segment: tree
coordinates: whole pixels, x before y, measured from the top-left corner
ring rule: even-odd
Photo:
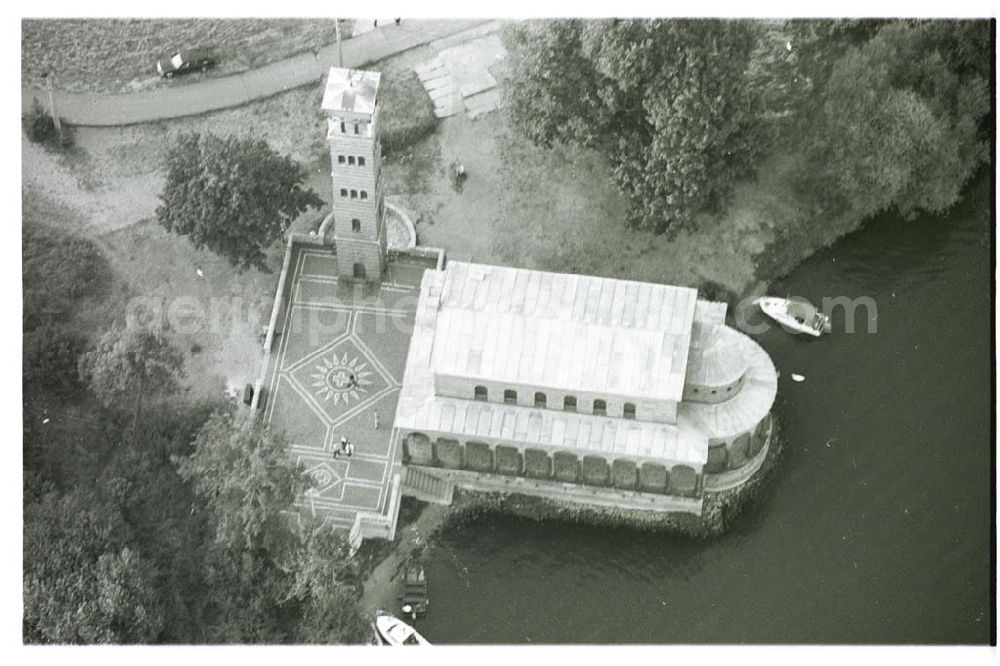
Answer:
[[[746,75],[758,28],[746,21],[664,20],[611,20],[607,21],[552,21],[516,25],[505,32],[505,43],[510,53],[511,81],[505,88],[511,121],[539,146],[562,142],[596,148],[609,159],[618,185],[631,198],[630,225],[660,233],[687,222],[700,210],[718,208],[737,179],[750,175],[758,146],[760,100]]]
[[[73,138],[69,128],[63,124],[61,130],[57,127],[54,119],[36,98],[28,112],[22,116],[22,125],[29,140],[35,143],[45,144],[60,149],[65,149],[71,147],[73,143]]]
[[[231,411],[218,411],[198,430],[191,455],[177,459],[178,470],[204,504],[209,534],[206,575],[209,604],[206,621],[211,642],[289,642],[338,643],[363,641],[368,630],[358,608],[357,571],[344,536],[306,517],[290,518],[295,499],[310,486],[309,478],[289,454],[287,441],[255,423],[239,423]]]
[[[984,47],[988,39],[987,23],[939,21],[893,21],[882,26],[868,42],[847,49],[832,67],[822,92],[822,106],[816,114],[810,152],[814,171],[839,200],[863,218],[893,207],[908,217],[921,210],[940,214],[956,202],[974,170],[988,159],[989,147],[982,125],[990,110],[987,51],[975,52],[976,44]]]
[[[103,254],[94,242],[65,232],[26,217],[22,230],[22,247],[23,327],[26,332],[42,324],[65,318],[79,305],[80,300],[97,295],[110,284],[112,272]]]
[[[79,357],[85,348],[85,339],[73,329],[62,324],[46,323],[30,331],[25,332],[23,340],[23,368],[22,377],[26,390],[45,389],[64,396],[75,390],[79,384],[77,365]]]
[[[79,492],[64,496],[51,492],[25,507],[24,538],[24,612],[23,621],[24,641],[32,643],[147,643],[156,640],[163,623],[162,613],[153,584],[155,570],[127,545],[127,529],[118,514],[92,496]]]
[[[293,564],[294,580],[288,596],[301,604],[302,619],[296,625],[295,641],[300,643],[343,644],[363,642],[368,632],[368,624],[361,614],[357,603],[359,592],[355,583],[358,577],[357,565],[351,558],[349,545],[343,534],[336,532],[326,523],[313,524],[304,521],[299,533],[300,546],[297,550]]]
[[[243,269],[251,267],[264,268],[264,250],[281,237],[290,222],[310,207],[319,208],[323,203],[312,190],[302,186],[304,175],[298,164],[288,157],[277,154],[263,141],[229,136],[224,139],[211,134],[188,134],[180,136],[166,158],[167,180],[156,214],[158,220],[167,230],[189,237],[197,248],[206,247]]]
[[[131,400],[133,404],[133,430],[137,427],[143,399],[150,393],[167,393],[176,389],[184,357],[167,339],[165,330],[157,328],[148,329],[125,325],[117,325],[103,335],[94,348],[81,356],[79,366],[80,376],[104,405],[109,406],[120,401]]]
[[[192,455],[177,460],[179,472],[204,504],[210,532],[205,577],[211,590],[209,640],[221,642],[287,642],[299,605],[289,601],[288,591],[292,583],[291,564],[298,541],[285,512],[292,510],[294,500],[306,487],[306,476],[288,453],[286,442],[258,425],[236,423],[233,413],[220,411],[211,416],[195,437]]]
[[[189,457],[178,459],[178,470],[182,477],[192,483],[194,491],[205,499],[214,526],[216,542],[226,547],[239,548],[261,547],[276,552],[282,551],[291,537],[287,522],[282,513],[291,509],[294,501],[308,486],[307,476],[289,455],[287,441],[258,424],[240,424],[231,411],[217,411],[205,422],[194,439],[193,452]]]

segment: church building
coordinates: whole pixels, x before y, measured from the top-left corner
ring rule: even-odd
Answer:
[[[727,305],[701,299],[694,288],[446,260],[423,272],[412,333],[391,428],[400,445],[396,464],[402,479],[402,493],[446,504],[455,488],[527,495],[596,507],[701,514],[705,493],[734,488],[749,479],[764,461],[771,433],[770,412],[776,396],[777,372],[765,351],[747,336],[725,324]],[[332,168],[333,230],[338,282],[379,284],[393,263],[388,253],[381,167],[379,73],[332,68],[323,100]]]

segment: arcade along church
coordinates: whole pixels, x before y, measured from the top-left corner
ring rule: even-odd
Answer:
[[[444,260],[444,253],[419,279],[419,298],[394,414],[383,415],[399,446],[394,503],[386,502],[386,514],[397,511],[399,493],[442,503],[450,502],[453,489],[522,494],[598,509],[701,514],[704,494],[734,488],[747,481],[763,463],[772,430],[770,412],[776,396],[777,374],[768,354],[753,340],[725,324],[726,304],[701,300],[693,288]],[[332,219],[338,283],[377,286],[406,251],[389,252],[381,166],[379,73],[331,68],[322,104],[327,120],[334,200]],[[351,537],[394,536],[396,515],[358,517]],[[365,529],[366,519],[383,528]]]

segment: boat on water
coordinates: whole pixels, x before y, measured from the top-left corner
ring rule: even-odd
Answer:
[[[818,337],[823,333],[829,333],[832,329],[829,316],[822,313],[811,304],[805,301],[774,297],[762,297],[754,301],[764,313],[789,330],[799,332]]]
[[[421,645],[432,645],[410,625],[388,613],[381,612],[375,617],[374,627],[375,637],[380,645],[400,646]]]
[[[405,571],[403,578],[403,588],[400,598],[402,613],[416,620],[418,616],[426,614],[429,605],[427,581],[423,567],[416,565],[411,565]]]

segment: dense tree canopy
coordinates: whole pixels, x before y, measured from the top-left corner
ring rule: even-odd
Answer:
[[[136,436],[124,439],[114,411],[94,410],[95,424],[80,448],[29,445],[43,456],[72,456],[77,473],[66,488],[46,479],[49,468],[63,465],[41,464],[37,456],[26,456],[25,505],[24,638],[27,642],[120,643],[356,643],[365,640],[368,626],[358,609],[359,577],[344,535],[305,516],[295,521],[293,501],[309,482],[292,460],[284,441],[237,419],[229,406],[212,411],[207,406],[179,413],[169,409],[148,409]],[[26,439],[59,436],[56,430],[26,428]]]
[[[536,144],[568,143],[597,149],[608,158],[619,186],[630,197],[632,225],[659,232],[687,221],[698,211],[718,209],[735,181],[753,173],[757,157],[781,151],[803,168],[796,173],[805,209],[847,211],[846,220],[858,220],[892,207],[907,215],[918,211],[941,212],[953,204],[976,168],[988,158],[989,24],[984,21],[847,20],[793,21],[610,20],[606,21],[563,20],[519,23],[504,30],[510,74],[505,90],[511,123]]]
[[[262,547],[277,553],[287,545],[288,533],[282,512],[290,509],[295,499],[308,485],[306,475],[288,454],[286,441],[258,425],[243,427],[231,412],[217,412],[208,419],[195,438],[191,455],[180,460],[178,469],[182,477],[190,481],[196,493],[205,499],[214,526],[216,543],[228,548],[245,548]]]
[[[208,614],[213,618],[210,640],[221,642],[359,642],[366,630],[358,609],[356,591],[350,581],[353,571],[345,541],[326,525],[301,528],[288,518],[295,500],[309,485],[309,480],[288,453],[287,442],[259,426],[239,423],[231,412],[219,412],[210,417],[194,439],[192,455],[179,460],[178,470],[205,504],[211,538],[206,562],[208,583],[213,591]]]
[[[301,547],[297,549],[293,569],[295,573],[289,595],[301,604],[301,619],[296,625],[295,642],[304,643],[333,644],[356,643],[364,641],[370,628],[359,611],[357,600],[358,595],[354,583],[358,573],[356,564],[351,558],[347,541],[343,533],[334,532],[328,525],[305,522],[299,530]]]
[[[814,171],[862,217],[893,207],[907,216],[921,210],[940,214],[957,201],[964,185],[979,164],[988,159],[988,143],[981,124],[991,110],[987,58],[988,26],[969,22],[892,21],[882,26],[866,43],[848,48],[833,66],[821,94],[823,104],[816,115],[810,151]]]
[[[44,389],[59,395],[66,395],[78,388],[79,380],[77,369],[78,358],[85,348],[85,339],[74,329],[64,324],[48,323],[24,332],[22,379],[26,390]]]
[[[162,329],[118,325],[113,327],[102,336],[93,349],[82,355],[79,362],[80,376],[103,404],[109,406],[119,401],[130,401],[134,410],[134,422],[138,422],[142,401],[148,393],[169,393],[176,388],[184,357],[171,343]]]
[[[162,609],[152,582],[155,572],[148,562],[126,545],[128,529],[118,513],[92,496],[77,492],[62,496],[50,492],[25,507],[24,537],[24,637],[27,642],[73,643],[141,643],[156,640],[163,623]]]
[[[230,136],[223,138],[210,134],[189,134],[180,136],[166,158],[167,175],[165,188],[160,197],[162,203],[157,209],[157,219],[166,229],[189,237],[196,247],[206,247],[242,268],[264,267],[264,251],[280,237],[292,220],[310,207],[320,207],[322,202],[313,191],[302,186],[304,175],[298,164],[288,157],[277,154],[263,141]]]
[[[79,300],[99,293],[110,283],[111,271],[105,258],[96,244],[88,240],[33,220],[25,220],[22,229],[22,251],[23,325],[26,332],[43,324],[65,319]]]
[[[511,79],[505,89],[512,122],[534,141],[542,145],[563,141],[596,148],[608,157],[616,179],[631,201],[630,221],[634,226],[659,232],[688,221],[699,210],[716,207],[725,199],[735,180],[751,173],[753,156],[758,152],[759,95],[745,75],[755,43],[756,25],[742,21],[612,20],[604,21],[571,20],[517,24],[505,31],[505,42],[510,54]]]

